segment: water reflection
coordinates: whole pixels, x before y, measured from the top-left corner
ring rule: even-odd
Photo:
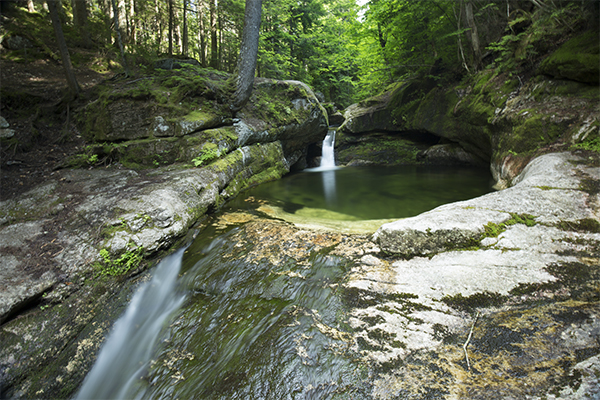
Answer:
[[[402,218],[414,216],[443,204],[474,198],[492,191],[493,180],[488,170],[482,169],[422,166],[376,167],[347,167],[324,170],[320,167],[289,175],[278,181],[267,183],[249,190],[230,203],[232,207],[244,208],[244,199],[249,197],[272,202],[288,212],[297,212],[303,208],[330,211],[335,215],[346,215],[359,220]]]
[[[323,190],[326,204],[330,207],[335,207],[337,203],[336,173],[335,171],[331,170],[329,171],[325,171],[321,172],[322,181],[323,185]]]

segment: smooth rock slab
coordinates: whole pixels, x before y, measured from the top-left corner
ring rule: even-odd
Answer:
[[[528,214],[534,216],[537,223],[555,224],[564,221],[574,221],[586,218],[596,218],[594,211],[588,206],[589,194],[579,189],[581,184],[581,177],[577,177],[577,170],[571,162],[577,158],[567,153],[544,155],[532,161],[515,180],[517,186],[498,192],[492,193],[470,200],[444,205],[424,214],[382,225],[372,238],[385,252],[400,255],[407,258],[434,254],[450,249],[473,246],[481,242],[485,224],[492,223],[499,224],[510,219],[511,214]],[[594,174],[597,169],[587,168],[586,173]]]

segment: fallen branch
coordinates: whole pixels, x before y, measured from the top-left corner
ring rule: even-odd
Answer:
[[[467,339],[463,346],[464,351],[467,365],[467,368],[470,372],[470,364],[467,349],[468,346],[472,336],[474,328],[480,313],[478,311],[472,325]]]

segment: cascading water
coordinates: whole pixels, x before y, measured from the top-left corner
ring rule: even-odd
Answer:
[[[182,249],[166,258],[158,265],[151,281],[143,285],[134,296],[124,314],[117,320],[110,335],[104,344],[92,369],[88,374],[80,390],[75,399],[120,399],[129,398],[128,394],[148,366],[165,323],[170,315],[182,305],[185,295],[176,291],[177,280],[181,265],[184,249]]]
[[[322,156],[320,166],[320,170],[331,169],[335,169],[335,156],[334,152],[335,142],[335,138],[336,130],[331,128],[323,141],[322,146]]]
[[[334,205],[337,201],[336,176],[336,171],[338,168],[335,163],[335,155],[334,151],[335,145],[335,139],[336,129],[330,129],[327,134],[322,143],[322,154],[320,166],[316,168],[312,168],[305,170],[308,172],[322,172],[322,180],[324,196],[328,205]]]
[[[327,399],[339,394],[357,393],[364,385],[356,385],[364,378],[353,357],[347,357],[344,352],[351,344],[339,323],[345,309],[335,283],[343,276],[345,267],[336,257],[325,255],[321,248],[288,255],[277,253],[278,262],[272,263],[268,258],[254,254],[256,243],[245,242],[247,232],[235,228],[206,244],[212,234],[200,235],[187,250],[184,260],[182,252],[158,265],[154,278],[135,295],[125,313],[117,322],[76,399],[148,399],[195,398],[220,400],[233,399]],[[258,236],[253,239],[262,242],[263,238]]]

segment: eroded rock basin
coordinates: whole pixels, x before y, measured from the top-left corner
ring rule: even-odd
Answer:
[[[297,224],[270,220],[242,212],[225,214],[213,223],[216,233],[228,231],[228,226],[244,224],[207,246],[206,237],[187,250],[182,280],[191,292],[187,303],[175,317],[164,343],[141,382],[130,394],[144,398],[188,397],[198,393],[204,398],[356,398],[363,399],[424,398],[593,398],[598,395],[600,321],[598,256],[600,235],[595,227],[595,194],[584,191],[580,181],[598,170],[570,163],[565,155],[548,156],[531,164],[513,189],[447,205],[418,216],[386,224],[374,235],[349,235],[306,217],[302,221],[281,210],[275,214]],[[546,175],[561,186],[550,187],[542,176]],[[257,210],[269,213],[268,204]],[[591,229],[583,229],[586,220]]]
[[[530,163],[514,187],[471,200],[449,204],[420,215],[383,225],[375,234],[350,234],[322,226],[317,230],[244,213],[227,213],[211,223],[212,237],[228,232],[222,248],[210,247],[208,239],[187,249],[182,278],[190,291],[184,307],[176,314],[142,381],[142,398],[164,398],[202,393],[203,398],[360,398],[476,399],[539,398],[588,399],[600,396],[600,250],[598,180],[600,170],[570,153],[544,155]],[[64,379],[69,368],[90,368],[79,359],[93,356],[108,326],[86,314],[84,323],[76,319],[81,333],[74,342],[78,357],[60,359],[50,380]],[[34,344],[27,321],[20,317],[2,326],[3,345],[0,355],[4,374],[19,363],[19,354]],[[98,301],[108,301],[110,292],[97,294]],[[45,354],[60,353],[60,349],[48,349]],[[73,303],[72,297],[59,307]]]

